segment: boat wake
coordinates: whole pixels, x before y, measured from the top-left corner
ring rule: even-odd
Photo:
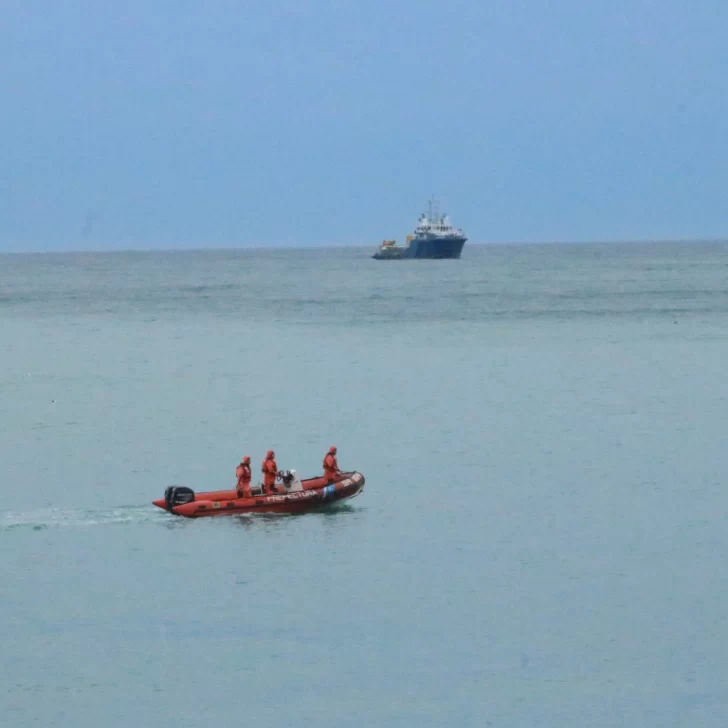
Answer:
[[[81,508],[50,508],[19,512],[8,512],[0,515],[0,530],[25,529],[43,530],[48,528],[74,526],[72,527],[84,527],[101,525],[159,523],[169,523],[169,518],[167,514],[144,505],[134,505],[95,509]]]
[[[186,519],[178,519],[171,517],[169,513],[146,505],[131,505],[96,509],[82,508],[47,508],[16,512],[0,513],[0,531],[7,531],[17,529],[40,530],[65,527],[83,527],[138,524],[154,524],[163,525],[169,528],[181,527],[190,522]],[[285,518],[297,517],[291,514],[262,513],[258,514],[242,514],[232,517],[243,525],[251,525],[254,521],[271,522]],[[356,513],[358,509],[344,502],[334,502],[318,509],[318,516],[330,517],[338,513]]]

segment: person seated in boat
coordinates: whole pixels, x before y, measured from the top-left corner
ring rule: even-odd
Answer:
[[[246,455],[242,459],[236,470],[237,484],[236,488],[239,497],[246,498],[252,497],[251,489],[250,488],[251,476],[250,457]]]
[[[336,458],[337,450],[336,446],[331,446],[323,461],[324,476],[328,482],[332,482],[340,472]]]
[[[275,451],[269,450],[262,465],[263,481],[263,487],[265,495],[274,494],[277,492],[275,481],[278,475],[277,465],[275,461]]]

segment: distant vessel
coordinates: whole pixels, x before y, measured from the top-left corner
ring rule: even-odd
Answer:
[[[437,202],[432,198],[428,203],[428,213],[421,215],[413,234],[407,236],[407,245],[403,247],[397,246],[395,240],[384,240],[372,257],[378,260],[393,260],[414,258],[425,259],[459,259],[467,238],[461,229],[453,228],[447,215],[439,215]]]

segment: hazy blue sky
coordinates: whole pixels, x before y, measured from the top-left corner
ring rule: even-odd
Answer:
[[[473,242],[728,237],[728,2],[724,0],[416,0],[316,1],[66,0],[62,1],[2,0],[0,7],[0,250],[22,250],[334,244],[376,244],[384,237],[404,238],[433,192]]]

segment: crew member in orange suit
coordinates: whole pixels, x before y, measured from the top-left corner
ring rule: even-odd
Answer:
[[[336,446],[331,446],[323,461],[324,476],[328,482],[332,482],[339,473],[338,463],[336,458],[337,450]]]
[[[278,474],[277,465],[275,461],[275,451],[269,450],[263,463],[262,466],[264,492],[267,494],[271,494],[276,493],[275,481]]]
[[[247,498],[253,497],[250,488],[251,476],[250,457],[246,455],[236,469],[238,497]]]

